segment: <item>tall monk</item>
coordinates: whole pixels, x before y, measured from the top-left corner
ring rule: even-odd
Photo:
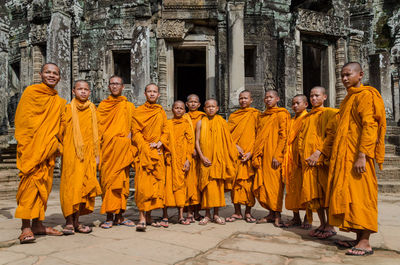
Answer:
[[[311,231],[310,235],[322,239],[326,239],[337,234],[332,225],[329,225],[325,212],[327,211],[325,203],[328,174],[329,167],[323,161],[319,162],[315,157],[319,157],[323,144],[327,134],[327,127],[329,122],[333,120],[338,110],[330,108],[324,107],[324,103],[327,98],[325,87],[316,86],[311,89],[310,94],[310,101],[313,109],[304,117],[303,126],[299,135],[299,139],[298,143],[303,177],[302,184],[302,188],[299,199],[299,204],[306,208],[307,219],[312,223],[312,212],[317,211],[320,222],[320,226],[316,229]]]
[[[76,232],[83,233],[89,233],[93,230],[88,226],[79,223],[79,216],[88,214],[94,211],[95,197],[101,195],[101,189],[97,179],[97,164],[99,160],[99,147],[98,126],[96,108],[94,104],[88,100],[91,91],[88,82],[81,80],[75,82],[72,92],[75,97],[66,107],[65,116],[65,126],[63,130],[63,142],[64,150],[62,160],[62,169],[60,187],[60,199],[62,211],[66,220],[66,224],[62,232],[66,235],[71,235]]]
[[[284,225],[281,220],[281,215],[283,200],[283,191],[284,187],[281,172],[281,167],[284,157],[285,147],[287,139],[287,128],[290,117],[289,112],[284,108],[276,106],[280,99],[276,90],[267,90],[265,95],[264,102],[266,106],[266,110],[260,115],[257,126],[257,133],[252,161],[253,166],[257,169],[256,172],[253,187],[254,193],[261,206],[269,210],[269,215],[262,218],[257,221],[258,224],[272,222],[278,227],[283,227]]]
[[[307,112],[307,108],[308,104],[306,95],[300,94],[294,96],[292,100],[292,109],[296,115],[290,120],[288,127],[288,136],[285,157],[284,155],[283,170],[282,174],[286,187],[285,208],[293,211],[293,218],[289,222],[285,223],[285,227],[289,227],[300,226],[305,229],[311,228],[311,224],[307,220],[307,215],[305,215],[303,223],[301,221],[299,210],[302,208],[299,202],[302,186],[302,172],[298,144],[298,136],[303,123],[303,119]]]
[[[50,227],[46,227],[41,223],[45,218],[45,213],[47,206],[47,201],[52,188],[53,174],[57,150],[61,150],[61,145],[59,141],[66,101],[59,97],[55,88],[60,79],[60,71],[57,65],[52,63],[47,63],[41,68],[40,75],[42,80],[42,84],[35,84],[27,87],[23,93],[17,108],[15,118],[15,137],[18,143],[17,148],[17,167],[19,170],[20,181],[16,198],[18,206],[14,217],[22,219],[22,232],[19,238],[20,243],[27,243],[35,241],[34,235],[62,235],[62,233]]]
[[[251,207],[255,205],[255,200],[253,192],[254,169],[251,163],[251,158],[253,153],[256,134],[256,129],[258,117],[260,113],[257,109],[251,108],[250,106],[253,101],[251,92],[247,90],[243,90],[239,95],[239,99],[240,109],[231,114],[229,118],[228,124],[233,140],[236,145],[239,155],[236,159],[237,167],[237,173],[235,177],[232,181],[231,197],[235,210],[234,214],[226,219],[227,222],[232,222],[243,218],[241,210],[241,205],[246,205],[244,220],[249,223],[253,223],[257,221],[251,214]]]
[[[386,120],[384,104],[381,96],[375,88],[369,86],[365,86],[361,83],[364,73],[359,63],[352,62],[343,66],[341,73],[342,81],[347,90],[347,94],[340,106],[337,122],[333,128],[332,134],[329,134],[322,150],[323,155],[330,157],[327,204],[329,202],[329,221],[331,225],[338,226],[341,230],[355,232],[357,236],[356,241],[337,242],[346,247],[354,247],[345,254],[359,256],[374,254],[369,242],[370,234],[377,232],[378,228],[377,218],[378,214],[377,199],[378,193],[374,159],[382,170],[385,152],[384,138],[386,130]]]
[[[201,204],[202,208],[206,210],[206,216],[198,223],[205,226],[211,219],[211,208],[214,208],[213,216],[212,220],[218,224],[225,224],[225,219],[219,216],[219,207],[225,207],[225,198],[224,194],[225,186],[225,182],[232,179],[236,174],[235,161],[238,155],[230,133],[227,122],[217,113],[219,109],[216,99],[210,99],[205,102],[204,109],[207,116],[202,118],[196,125],[196,149],[202,163],[200,167],[200,177],[199,184],[202,195]]]
[[[136,226],[132,221],[123,217],[123,213],[126,211],[127,199],[129,195],[129,170],[133,162],[133,148],[131,142],[132,115],[135,108],[134,104],[127,101],[127,99],[122,93],[124,86],[122,78],[118,76],[112,76],[109,80],[109,89],[111,94],[98,105],[98,114],[99,132],[101,153],[100,164],[100,182],[102,190],[102,196],[103,200],[100,213],[107,215],[106,221],[100,226],[105,229],[109,229],[114,225],[125,225],[131,227]]]
[[[165,205],[163,213],[163,219],[169,220],[168,219],[167,207],[178,207],[179,213],[178,220],[179,224],[187,225],[191,224],[190,220],[183,217],[183,212],[186,201],[187,193],[186,181],[194,148],[194,135],[191,123],[188,119],[183,118],[185,111],[185,103],[182,101],[175,101],[172,107],[172,111],[174,115],[173,119],[167,121],[169,134],[168,147],[169,151],[166,158],[167,171],[165,189]]]
[[[168,138],[167,117],[165,112],[161,105],[157,104],[157,101],[160,96],[159,88],[156,84],[150,83],[145,88],[146,103],[136,109],[134,113],[132,131],[134,145],[137,149],[135,159],[135,167],[136,171],[135,178],[135,198],[137,206],[139,210],[139,222],[135,230],[145,232],[147,224],[156,227],[164,226],[168,228],[168,219],[163,219],[161,223],[152,220],[151,211],[156,209],[164,208],[166,169],[165,164],[165,148],[168,147]]]
[[[199,221],[204,217],[199,214],[200,209],[201,195],[199,188],[199,178],[200,164],[199,157],[197,153],[196,149],[194,149],[192,156],[190,169],[186,179],[187,193],[187,198],[186,205],[188,206],[187,219],[192,223]],[[198,95],[194,94],[191,94],[187,97],[186,106],[188,109],[188,113],[184,114],[184,118],[188,119],[192,124],[193,134],[195,134],[196,124],[200,120],[207,115],[203,112],[199,110],[201,104]]]

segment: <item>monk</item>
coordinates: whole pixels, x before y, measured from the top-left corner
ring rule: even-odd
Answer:
[[[168,219],[167,207],[178,207],[179,214],[178,223],[184,225],[189,225],[191,220],[183,218],[183,212],[186,201],[187,193],[186,181],[194,148],[194,135],[191,123],[192,122],[182,117],[185,113],[185,103],[179,100],[174,102],[172,109],[174,115],[173,119],[167,121],[169,134],[169,143],[167,157],[167,170],[165,190],[165,205],[163,213],[163,219]]]
[[[95,197],[101,195],[101,189],[97,179],[97,166],[99,159],[99,147],[98,127],[96,109],[95,105],[88,100],[91,91],[88,82],[81,80],[75,82],[72,92],[75,97],[66,107],[65,116],[65,126],[63,129],[63,142],[64,150],[62,160],[62,169],[60,187],[60,201],[63,214],[66,219],[66,224],[62,232],[66,235],[71,235],[76,232],[83,233],[89,233],[93,230],[88,226],[79,223],[79,216],[91,213],[94,209]]]
[[[192,224],[196,221],[200,221],[203,217],[199,212],[200,208],[201,196],[199,189],[199,178],[200,164],[199,157],[197,153],[196,149],[194,149],[190,163],[191,164],[186,180],[187,192],[186,207],[188,205],[187,218]],[[186,113],[183,117],[189,120],[192,124],[193,134],[195,134],[196,124],[200,120],[207,115],[203,112],[199,110],[201,104],[198,95],[194,94],[190,94],[187,98],[187,100],[185,104],[188,109],[188,113]]]
[[[243,90],[239,95],[239,99],[240,109],[230,115],[228,123],[229,129],[232,135],[233,140],[240,155],[236,158],[237,168],[237,173],[232,182],[231,195],[231,199],[234,205],[235,210],[234,214],[226,219],[227,222],[233,222],[242,219],[249,223],[253,223],[257,221],[251,214],[251,207],[253,207],[255,203],[255,198],[253,193],[254,169],[251,163],[251,158],[253,153],[256,134],[256,129],[258,117],[260,112],[250,106],[253,101],[251,92],[247,90]],[[244,219],[241,210],[241,205],[246,205]]]
[[[224,197],[225,182],[233,178],[236,174],[235,161],[238,155],[237,151],[234,144],[226,121],[217,113],[219,109],[216,99],[210,99],[205,102],[204,109],[207,116],[202,118],[196,125],[196,149],[201,161],[199,186],[202,193],[201,205],[206,211],[205,217],[198,224],[205,225],[212,220],[218,224],[225,225],[225,220],[219,214],[219,207],[225,207],[225,195]],[[211,208],[214,208],[213,219],[211,219]]]
[[[132,131],[134,145],[136,149],[135,162],[135,167],[136,171],[135,178],[135,196],[136,204],[139,210],[139,222],[135,230],[142,232],[146,231],[146,225],[150,225],[154,227],[168,227],[168,219],[164,219],[160,222],[154,221],[151,216],[151,210],[164,208],[166,171],[164,150],[168,147],[168,138],[167,117],[165,112],[161,105],[157,104],[157,101],[160,96],[159,88],[156,84],[150,83],[145,88],[146,103],[136,109],[134,113]]]
[[[302,186],[302,172],[298,144],[298,136],[303,124],[303,119],[307,112],[308,103],[306,95],[300,94],[294,96],[292,100],[292,109],[296,115],[290,120],[288,127],[288,136],[285,157],[284,155],[283,169],[283,173],[282,173],[286,189],[285,205],[286,209],[293,211],[293,218],[285,224],[285,227],[291,227],[300,226],[305,229],[310,229],[311,225],[307,220],[307,215],[305,215],[303,224],[301,220],[299,210],[303,209],[299,203]]]
[[[260,115],[257,126],[257,133],[254,152],[252,159],[252,165],[256,168],[256,172],[253,187],[253,191],[257,199],[262,207],[270,211],[269,215],[262,218],[257,221],[258,224],[273,222],[276,227],[283,227],[284,225],[281,220],[281,215],[283,200],[283,191],[284,187],[281,172],[281,165],[284,159],[285,147],[287,139],[287,128],[290,117],[289,113],[286,109],[276,106],[280,99],[276,90],[267,90],[265,95],[264,102],[266,106],[266,110]]]
[[[329,167],[323,161],[316,162],[315,156],[319,156],[325,139],[327,134],[327,127],[329,122],[333,120],[338,110],[330,108],[324,107],[324,103],[327,98],[325,88],[317,86],[311,89],[310,94],[310,101],[313,109],[304,117],[303,126],[299,135],[298,147],[299,149],[302,172],[303,175],[302,188],[299,199],[299,204],[306,208],[307,219],[312,223],[312,212],[317,211],[320,222],[320,226],[316,229],[309,234],[320,239],[326,239],[337,234],[333,226],[329,225],[325,212],[327,211],[325,203],[328,174]]]
[[[18,204],[14,217],[22,219],[22,232],[19,238],[21,244],[35,241],[35,235],[53,235],[57,236],[62,235],[62,233],[50,227],[46,227],[41,223],[45,218],[45,213],[47,206],[47,201],[52,187],[53,173],[57,151],[62,151],[62,147],[59,140],[61,135],[61,129],[66,101],[59,97],[55,88],[60,79],[60,71],[57,65],[52,63],[48,63],[42,66],[40,73],[42,83],[28,86],[23,93],[17,108],[15,118],[15,137],[18,143],[17,148],[17,167],[19,170],[20,181],[16,198]]]
[[[327,194],[327,202],[329,206],[329,220],[330,224],[338,227],[342,230],[356,233],[357,237],[355,241],[338,242],[341,246],[352,248],[345,254],[357,256],[372,255],[373,251],[369,242],[370,235],[377,232],[378,228],[377,218],[378,214],[377,199],[378,193],[374,159],[381,169],[385,154],[384,138],[386,130],[386,120],[384,104],[381,96],[375,88],[369,86],[365,86],[361,83],[364,73],[359,63],[352,62],[344,65],[341,72],[342,81],[347,90],[347,94],[340,106],[337,122],[328,135],[322,150],[324,156],[330,157],[330,163]]]
[[[100,227],[107,229],[112,228],[113,225],[125,225],[129,227],[135,227],[134,222],[123,217],[123,213],[126,211],[127,199],[129,195],[129,171],[133,162],[133,147],[131,143],[131,138],[132,117],[135,107],[133,103],[127,101],[127,99],[122,93],[124,86],[122,78],[118,76],[111,76],[108,87],[111,94],[98,105],[98,114],[99,132],[101,153],[100,164],[100,182],[102,190],[102,198],[103,200],[100,213],[106,213],[106,220]]]

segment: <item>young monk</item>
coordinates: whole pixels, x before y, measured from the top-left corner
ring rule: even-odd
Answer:
[[[292,109],[296,115],[290,120],[288,127],[288,136],[285,157],[284,155],[283,169],[282,173],[286,187],[285,208],[293,211],[293,218],[289,222],[285,223],[285,227],[289,227],[300,226],[305,229],[311,228],[311,224],[307,220],[307,215],[305,215],[303,223],[301,221],[299,211],[302,208],[299,202],[302,186],[302,172],[298,144],[298,136],[303,124],[303,119],[307,112],[307,108],[308,104],[306,95],[299,94],[292,98]]]
[[[283,200],[283,183],[281,173],[281,165],[283,161],[287,136],[287,126],[290,118],[290,114],[286,109],[278,107],[277,104],[280,99],[276,90],[267,90],[265,95],[264,102],[266,106],[266,110],[260,115],[257,127],[257,135],[255,143],[255,148],[252,160],[253,167],[257,168],[253,186],[254,193],[261,206],[269,210],[269,215],[258,220],[257,224],[272,222],[278,227],[284,227],[281,219],[281,215]]]
[[[160,96],[159,88],[156,84],[150,83],[145,88],[146,103],[136,109],[134,113],[132,132],[134,144],[137,149],[135,159],[135,167],[136,171],[135,178],[135,198],[137,206],[139,210],[139,222],[135,230],[143,232],[146,230],[146,225],[157,227],[163,226],[168,228],[168,219],[163,219],[161,223],[152,220],[151,211],[156,209],[164,208],[166,169],[165,164],[164,148],[168,146],[168,140],[167,117],[165,112],[161,105],[157,104],[157,101]]]
[[[256,134],[256,129],[258,117],[260,112],[250,106],[253,101],[251,92],[247,90],[243,90],[239,95],[239,99],[240,109],[230,115],[228,123],[229,129],[232,135],[233,141],[236,145],[239,155],[236,159],[237,167],[237,173],[232,182],[231,197],[235,210],[234,214],[226,219],[227,222],[233,222],[239,219],[244,219],[241,210],[241,204],[246,206],[244,218],[246,222],[251,223],[257,222],[256,220],[251,214],[251,207],[255,205],[255,200],[253,192],[254,170],[251,164],[251,158],[253,153]]]
[[[79,216],[88,214],[94,211],[95,197],[101,195],[101,189],[97,179],[97,164],[99,160],[99,146],[98,127],[96,109],[95,105],[88,100],[91,91],[89,85],[86,81],[80,80],[75,82],[72,92],[75,97],[66,107],[65,116],[65,126],[63,130],[63,142],[64,150],[62,160],[62,169],[60,187],[60,200],[63,213],[66,220],[66,224],[62,232],[66,235],[71,235],[76,232],[83,233],[89,233],[93,230],[88,226],[79,223]]]
[[[236,175],[235,162],[238,155],[234,144],[231,137],[227,123],[220,115],[216,115],[219,109],[216,99],[208,99],[205,103],[204,109],[207,116],[202,118],[196,125],[196,149],[201,161],[199,186],[202,193],[201,205],[203,209],[206,209],[206,216],[198,223],[205,226],[211,219],[211,208],[214,208],[213,217],[213,221],[218,224],[225,224],[225,219],[219,216],[219,207],[225,207],[225,202],[224,191],[225,187],[224,182],[231,179]]]
[[[163,219],[169,220],[168,219],[167,207],[171,207],[175,206],[178,207],[179,213],[178,223],[185,225],[189,225],[191,220],[183,218],[183,210],[185,205],[187,192],[186,181],[187,175],[190,168],[190,163],[194,148],[194,135],[191,123],[192,122],[182,117],[185,113],[185,103],[182,101],[175,101],[173,105],[172,110],[174,117],[173,119],[167,121],[169,134],[169,143],[168,147],[169,151],[167,155],[167,167],[165,199],[165,206],[163,213]]]
[[[103,201],[100,213],[107,215],[106,220],[100,227],[107,229],[112,228],[113,225],[125,225],[131,227],[135,227],[133,221],[124,218],[122,214],[126,211],[127,198],[129,195],[129,170],[133,161],[133,151],[131,141],[131,133],[132,117],[135,107],[133,103],[127,101],[126,97],[122,95],[124,85],[121,77],[117,76],[112,76],[109,80],[109,89],[111,93],[109,97],[101,102],[98,107],[98,117],[101,148],[100,171],[100,181]]]
[[[316,229],[311,231],[310,235],[321,239],[326,239],[336,235],[336,231],[328,222],[325,213],[326,209],[325,202],[325,197],[329,169],[327,165],[322,162],[313,162],[317,161],[314,157],[319,155],[327,134],[327,124],[333,119],[338,110],[324,107],[324,103],[327,98],[325,88],[318,86],[312,88],[310,92],[310,101],[313,109],[304,117],[303,126],[299,135],[299,142],[298,142],[302,172],[303,176],[302,187],[299,199],[299,204],[306,208],[307,219],[312,223],[312,212],[317,211],[320,222],[320,226]]]
[[[204,217],[199,214],[200,207],[201,195],[199,189],[199,181],[200,163],[197,153],[196,149],[194,149],[190,163],[191,165],[186,179],[187,193],[186,206],[188,206],[187,219],[192,223],[199,221]],[[203,112],[198,110],[201,105],[199,97],[194,94],[192,94],[187,97],[186,106],[188,108],[188,112],[183,117],[189,120],[192,124],[193,134],[195,134],[196,124],[200,120],[207,115]]]
[[[336,125],[326,139],[322,152],[326,156],[330,157],[330,162],[328,186],[329,221],[331,225],[338,226],[341,230],[355,232],[357,236],[356,241],[338,241],[341,246],[352,248],[345,254],[360,256],[374,254],[369,242],[370,234],[377,232],[378,228],[377,218],[378,214],[377,200],[378,190],[374,159],[382,170],[385,152],[384,138],[386,130],[386,120],[384,104],[381,96],[375,88],[369,86],[365,86],[361,83],[364,73],[359,63],[351,62],[343,66],[341,73],[342,81],[347,90],[347,95],[341,104]]]
[[[18,143],[17,148],[17,166],[19,170],[20,181],[16,198],[18,205],[14,217],[22,219],[22,232],[19,238],[21,244],[35,241],[34,235],[53,235],[57,236],[62,235],[62,233],[50,227],[45,227],[42,223],[45,217],[45,213],[47,206],[47,201],[52,188],[53,172],[57,150],[61,150],[61,146],[59,140],[65,107],[66,101],[59,97],[55,88],[60,79],[60,71],[57,65],[52,63],[48,63],[42,66],[40,73],[42,83],[28,86],[23,93],[17,108],[15,118],[15,137]]]

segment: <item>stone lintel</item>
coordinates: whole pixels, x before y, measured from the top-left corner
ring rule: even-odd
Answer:
[[[343,18],[335,16],[327,15],[328,14],[302,9],[298,9],[297,15],[296,26],[297,29],[304,32],[309,32],[329,35],[336,36],[345,36],[348,30],[345,28],[345,24]]]

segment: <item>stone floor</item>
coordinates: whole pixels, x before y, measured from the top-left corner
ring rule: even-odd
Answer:
[[[56,264],[60,265],[65,264],[285,264],[296,265],[305,264],[309,265],[322,263],[326,265],[337,264],[400,264],[400,197],[388,196],[381,196],[379,204],[379,233],[372,236],[372,244],[375,250],[375,255],[367,257],[351,257],[345,255],[345,250],[338,250],[332,242],[336,239],[351,239],[352,234],[339,232],[338,235],[329,240],[314,240],[308,236],[308,232],[300,229],[284,229],[276,228],[271,224],[248,224],[243,221],[239,221],[225,225],[209,224],[205,226],[194,224],[187,226],[176,224],[177,218],[175,209],[170,211],[173,223],[168,229],[147,227],[147,233],[137,233],[134,228],[122,227],[116,227],[106,230],[97,227],[105,217],[100,215],[98,206],[94,214],[82,217],[81,221],[87,224],[95,226],[93,231],[90,235],[78,234],[72,236],[52,237],[38,237],[35,244],[20,245],[16,239],[19,234],[20,220],[13,219],[15,208],[15,201],[0,201],[0,264]],[[64,221],[59,204],[57,191],[53,191],[48,206],[46,224],[60,228]],[[138,214],[134,207],[130,207],[126,215],[133,220],[137,220]],[[257,205],[252,212],[255,217],[261,217],[265,215],[265,211]],[[222,212],[222,216],[228,216],[233,210],[230,201]],[[289,218],[290,212],[283,212],[284,220]],[[161,211],[154,211],[153,216],[161,216]],[[96,203],[100,205],[99,198]]]

